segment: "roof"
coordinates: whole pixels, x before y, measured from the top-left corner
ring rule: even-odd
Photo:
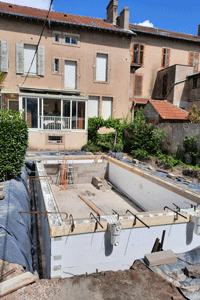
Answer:
[[[129,28],[134,32],[137,34],[138,33],[142,33],[154,35],[159,36],[166,38],[173,38],[178,39],[185,40],[193,42],[200,42],[200,37],[193,35],[176,32],[162,29],[151,27],[147,27],[135,24],[129,24]]]
[[[149,100],[153,100],[149,98],[135,97],[133,99],[136,103],[137,104],[146,104]]]
[[[151,104],[160,116],[162,119],[166,119],[183,120],[187,120],[188,118],[188,112],[170,103],[166,100],[149,100],[148,102]]]
[[[134,33],[128,30],[128,31],[121,28],[116,25],[110,23],[103,19],[97,18],[89,17],[74,15],[66,13],[62,13],[53,11],[50,11],[48,19],[49,21],[68,24],[79,26],[82,26],[94,28],[105,29],[103,30],[114,31],[120,33],[125,33],[130,35],[134,34]],[[2,2],[0,2],[0,15],[3,14],[12,15],[18,17],[23,17],[35,19],[45,20],[48,12],[47,10],[43,10],[29,7],[16,5]]]

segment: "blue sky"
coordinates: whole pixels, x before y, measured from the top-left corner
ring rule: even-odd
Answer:
[[[130,10],[130,23],[141,23],[148,21],[146,24],[151,23],[155,27],[175,31],[197,35],[198,27],[200,23],[200,4],[195,0],[186,1],[186,0],[181,1],[175,0],[162,1],[154,0],[151,1],[147,0],[142,0],[138,1],[134,0],[118,0],[119,6],[119,14],[124,6],[128,6]],[[106,18],[106,8],[109,0],[53,0],[53,9],[56,11],[87,16],[102,18]],[[30,6],[43,9],[48,9],[48,7],[50,0],[0,0],[3,2],[7,2],[20,5]]]

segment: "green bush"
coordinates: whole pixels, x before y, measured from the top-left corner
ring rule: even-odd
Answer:
[[[28,129],[26,121],[22,117],[19,112],[16,112],[9,110],[4,111],[3,108],[0,112],[0,182],[17,176],[21,174],[21,168],[25,161],[25,155],[28,145]]]

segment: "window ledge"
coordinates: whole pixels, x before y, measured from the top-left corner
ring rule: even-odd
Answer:
[[[109,84],[111,82],[107,81],[100,81],[94,80],[94,83],[103,84]]]

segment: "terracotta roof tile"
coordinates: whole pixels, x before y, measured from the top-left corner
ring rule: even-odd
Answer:
[[[162,119],[172,119],[187,120],[188,118],[188,112],[170,103],[166,100],[149,100],[149,101],[154,108],[158,113]]]
[[[149,100],[153,100],[149,98],[135,97],[132,99],[135,100],[136,104],[146,104]]]
[[[49,19],[53,21],[63,22],[78,25],[88,26],[90,27],[101,28],[109,30],[114,30],[120,32],[125,32],[131,34],[131,30],[130,32],[120,28],[118,26],[111,24],[107,22],[103,19],[74,15],[66,13],[63,13],[52,11],[49,14]],[[29,7],[16,5],[2,2],[0,2],[0,13],[9,13],[15,15],[25,16],[29,17],[45,19],[47,15],[47,11],[45,10],[38,9]]]
[[[129,27],[133,32],[138,33],[136,32],[141,32],[149,34],[152,34],[165,37],[166,38],[176,38],[180,39],[189,40],[196,42],[200,42],[200,38],[198,36],[187,34],[161,29],[151,27],[147,27],[135,24],[130,24]]]

